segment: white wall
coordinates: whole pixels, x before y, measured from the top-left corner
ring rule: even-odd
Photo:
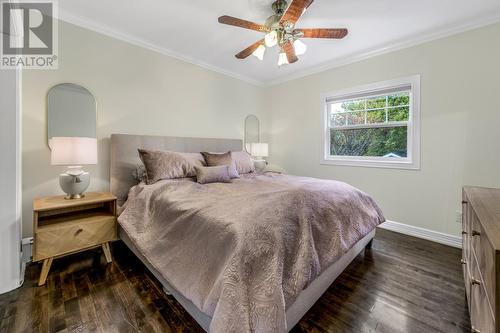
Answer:
[[[262,112],[262,88],[132,45],[61,21],[59,28],[59,70],[24,70],[23,87],[23,233],[25,237],[32,235],[32,199],[37,196],[62,194],[58,184],[58,175],[65,167],[50,166],[50,152],[47,146],[47,129],[46,94],[53,85],[64,82],[80,83],[95,95],[97,102],[97,133],[99,145],[99,165],[86,167],[92,174],[90,190],[107,190],[109,186],[109,137],[111,133],[120,133],[225,138],[243,138],[244,117],[250,113],[258,115],[265,130],[266,119]]]
[[[460,209],[461,187],[465,184],[500,187],[500,64],[500,24],[458,35],[316,74],[266,89],[266,107],[271,116],[270,145],[271,162],[282,166],[290,173],[346,181],[371,194],[381,206],[387,219],[448,234],[459,234],[460,226],[455,220],[455,212]],[[319,165],[322,152],[322,131],[320,94],[374,82],[414,75],[421,74],[421,171]]]
[[[20,203],[21,197],[20,184],[20,92],[18,88],[20,77],[16,75],[16,70],[5,70],[0,70],[0,151],[2,155],[0,162],[0,265],[0,294],[11,290],[19,286],[21,279],[21,207]]]

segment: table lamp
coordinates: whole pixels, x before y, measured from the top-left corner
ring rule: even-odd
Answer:
[[[84,197],[84,193],[90,185],[90,174],[82,169],[82,165],[86,165],[97,164],[97,139],[84,137],[54,137],[50,139],[51,155],[51,165],[62,165],[69,166],[65,173],[60,174],[59,181],[61,188],[67,195],[64,199],[78,199]]]
[[[263,171],[267,165],[267,161],[263,158],[268,157],[268,144],[266,143],[250,143],[250,153],[254,158],[254,163],[257,170],[258,171]]]

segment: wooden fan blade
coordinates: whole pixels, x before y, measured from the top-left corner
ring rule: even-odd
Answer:
[[[280,23],[288,22],[292,24],[295,24],[302,15],[307,8],[312,4],[314,0],[292,0],[292,1],[288,8],[280,20]]]
[[[218,23],[234,26],[261,32],[268,32],[269,30],[268,28],[262,25],[252,22],[237,18],[225,15],[218,18]]]
[[[283,45],[283,49],[285,52],[289,63],[291,64],[296,62],[297,60],[298,62],[298,57],[296,56],[294,47],[291,41],[289,41],[289,42]]]
[[[264,44],[264,39],[261,39],[247,48],[235,55],[236,58],[240,59],[244,59],[251,55],[259,46]]]
[[[303,33],[304,34],[303,38],[322,38],[341,39],[345,37],[348,33],[348,29],[323,29],[319,28],[321,29],[296,29],[299,31]]]

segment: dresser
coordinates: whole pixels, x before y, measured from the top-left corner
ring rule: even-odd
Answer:
[[[462,237],[462,263],[467,300],[471,319],[472,332],[481,333],[500,332],[499,318],[500,308],[500,189],[496,189],[468,186],[463,188],[462,195],[462,222],[463,226]]]

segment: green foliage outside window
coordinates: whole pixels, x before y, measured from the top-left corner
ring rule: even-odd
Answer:
[[[407,126],[401,127],[375,128],[347,129],[340,130],[336,129],[331,129],[331,141],[330,150],[331,155],[344,156],[384,156],[391,153],[401,157],[407,157]]]
[[[407,157],[407,126],[383,127],[353,128],[342,128],[342,126],[349,126],[377,124],[389,124],[392,122],[404,122],[409,120],[409,107],[410,99],[409,94],[407,92],[384,96],[378,96],[358,100],[344,101],[333,106],[334,110],[331,121],[333,126],[339,127],[330,129],[330,151],[331,155],[344,156],[385,156],[389,154],[394,154],[400,157]]]

